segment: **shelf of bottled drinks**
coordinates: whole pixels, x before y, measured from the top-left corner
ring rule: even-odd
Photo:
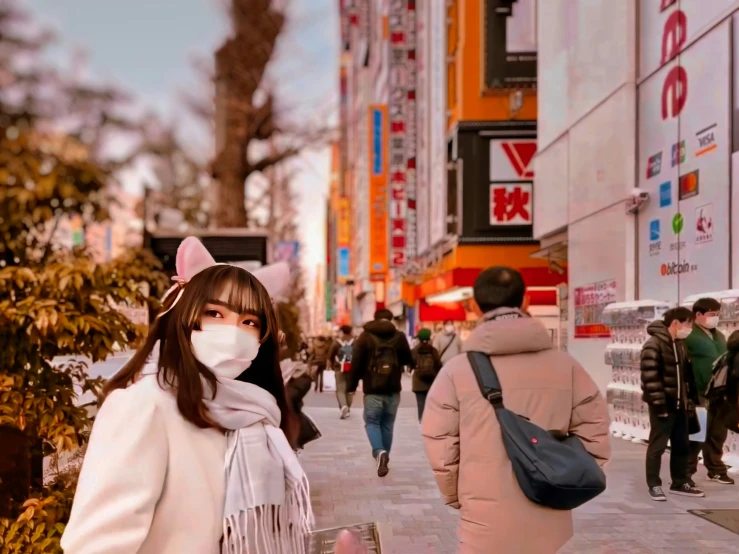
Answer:
[[[605,363],[611,367],[611,378],[607,388],[607,396],[611,422],[611,431],[613,436],[637,443],[646,443],[650,429],[647,405],[641,400],[640,373],[640,355],[642,347],[648,338],[647,329],[649,324],[662,317],[666,311],[675,305],[659,301],[643,300],[610,304],[603,311],[603,322],[611,329],[611,343],[607,347],[605,353]],[[733,332],[739,329],[739,289],[714,293],[708,293],[686,298],[682,305],[692,307],[693,302],[699,298],[709,296],[721,301],[720,321],[718,329],[722,331],[727,338]],[[730,432],[724,448],[724,461],[736,471],[739,470],[739,435]]]

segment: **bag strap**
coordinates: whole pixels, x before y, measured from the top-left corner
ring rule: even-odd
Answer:
[[[488,355],[481,352],[473,352],[469,351],[467,356],[472,368],[482,395],[485,398],[492,404],[495,410],[504,408],[502,388],[499,381],[497,373]]]
[[[440,357],[444,357],[443,356],[450,347],[451,345],[454,341],[456,337],[456,333],[453,333],[450,337],[449,341],[440,354]]]

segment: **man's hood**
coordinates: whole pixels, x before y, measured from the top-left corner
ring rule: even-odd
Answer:
[[[664,322],[660,320],[658,320],[649,324],[647,328],[647,332],[650,336],[654,336],[664,342],[670,343],[672,342],[672,338]]]
[[[364,330],[369,333],[375,335],[379,337],[389,337],[395,334],[397,330],[394,324],[387,320],[375,320],[368,323],[364,325]]]
[[[493,319],[487,314],[463,344],[463,351],[476,351],[485,353],[489,355],[511,355],[538,352],[554,348],[549,331],[536,319],[528,317],[516,317],[512,311],[513,318]]]

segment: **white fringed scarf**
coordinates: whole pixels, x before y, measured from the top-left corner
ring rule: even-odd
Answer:
[[[225,492],[222,554],[306,554],[305,541],[314,524],[308,480],[295,454],[280,427],[281,414],[275,398],[268,392],[255,385],[234,380],[219,379],[215,399],[204,401],[212,418],[227,431],[227,451],[225,461]],[[157,374],[156,362],[149,361],[142,374]],[[204,382],[205,391],[209,391],[209,385]]]

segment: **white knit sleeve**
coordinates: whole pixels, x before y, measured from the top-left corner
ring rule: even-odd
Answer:
[[[104,402],[96,417],[80,475],[70,519],[62,538],[61,544],[66,554],[131,554],[137,552],[148,535],[156,504],[162,492],[168,461],[168,448],[165,423],[153,397],[144,388],[135,386],[129,389],[113,391]]]

